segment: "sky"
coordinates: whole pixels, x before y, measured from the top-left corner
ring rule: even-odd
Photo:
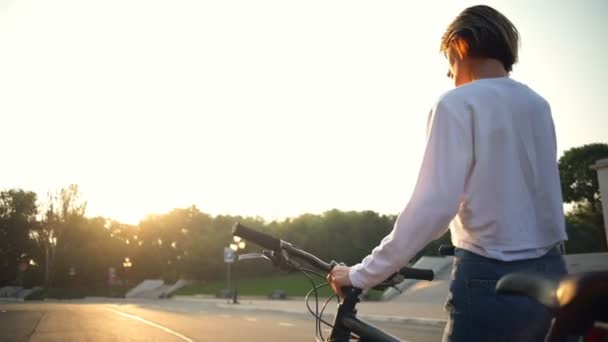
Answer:
[[[438,96],[454,87],[446,75],[447,63],[437,49],[444,29],[459,12],[478,1],[245,1],[58,0],[52,1],[0,0],[0,143],[1,149],[0,190],[18,188],[36,192],[42,202],[48,193],[77,183],[87,204],[87,216],[103,216],[134,225],[147,215],[195,205],[205,213],[260,216],[270,220],[329,210],[372,210],[384,214],[398,214],[406,204],[414,186],[424,147],[427,116]],[[608,78],[608,49],[604,41],[608,26],[608,1],[485,1],[511,19],[522,35],[520,59],[511,77],[532,87],[551,103],[558,139],[558,158],[566,149],[594,142],[608,142],[608,99],[605,82]]]

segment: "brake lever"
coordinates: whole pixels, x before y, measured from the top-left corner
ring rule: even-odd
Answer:
[[[273,263],[274,267],[280,268],[281,264],[282,264],[279,259],[275,254],[274,251],[268,250],[263,250],[262,253],[264,255]]]
[[[238,261],[253,259],[263,259],[268,261],[273,262],[268,256],[268,255],[261,253],[248,253],[246,254],[242,254],[238,255]]]
[[[276,251],[268,250],[263,250],[263,254],[271,261],[275,267],[283,271],[290,272],[298,269],[299,265],[290,259],[285,251],[281,251],[281,253],[277,253]]]

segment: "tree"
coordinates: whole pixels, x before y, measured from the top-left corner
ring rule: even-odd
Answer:
[[[48,287],[52,282],[51,274],[54,278],[63,278],[58,274],[66,274],[70,266],[66,264],[71,258],[76,261],[76,256],[72,254],[73,249],[85,238],[81,233],[79,236],[78,228],[82,226],[85,221],[84,216],[86,209],[86,202],[82,200],[78,185],[73,184],[56,193],[48,195],[48,199],[39,228],[32,235],[38,245],[45,253],[45,285]],[[65,261],[61,263],[57,263],[57,259]]]
[[[558,162],[564,202],[574,204],[573,209],[565,215],[567,233],[569,238],[566,244],[566,253],[584,253],[605,251],[606,247],[603,227],[603,216],[600,199],[599,187],[596,172],[590,168],[598,159],[608,158],[608,144],[600,143],[594,143],[566,150]]]
[[[19,189],[14,189],[0,192],[0,284],[12,283],[17,282],[18,277],[24,270],[18,271],[19,264],[24,263],[27,268],[32,254],[32,246],[30,242],[30,230],[34,228],[36,224],[36,215],[37,211],[36,202],[36,194]]]
[[[587,206],[578,206],[566,215],[566,228],[569,239],[565,244],[567,254],[584,253],[593,253],[604,252],[607,250],[605,234],[601,212],[590,211]]]
[[[600,197],[598,181],[596,172],[590,168],[598,159],[608,158],[608,144],[602,143],[593,143],[570,149],[564,152],[558,163],[562,188],[563,198],[565,203],[575,203],[579,205],[587,205],[592,211],[601,213],[602,209],[599,199]]]

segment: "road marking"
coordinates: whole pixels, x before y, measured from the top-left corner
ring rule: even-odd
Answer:
[[[281,326],[287,327],[291,327],[295,326],[295,324],[284,322],[279,322],[278,325]]]
[[[246,317],[245,320],[251,322],[256,322],[257,320],[256,318],[248,317]]]
[[[193,340],[183,335],[163,326],[144,319],[138,316],[126,313],[116,310],[109,308],[106,309],[116,313],[123,316],[136,320],[149,325],[160,329],[168,333],[180,338],[185,341],[190,342],[194,342]]]

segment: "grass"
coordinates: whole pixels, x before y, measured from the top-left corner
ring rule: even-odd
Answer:
[[[44,289],[34,293],[27,297],[26,300],[42,300],[47,298],[52,299],[79,299],[87,297],[123,297],[128,289],[124,288],[115,287],[111,289],[106,287],[97,288],[87,287],[78,287],[76,288],[56,288]]]
[[[270,276],[242,279],[236,279],[239,295],[250,296],[257,296],[266,297],[271,294],[273,290],[280,290],[285,291],[288,297],[304,297],[313,287],[309,280],[303,274],[295,273],[294,274]],[[175,295],[194,295],[198,294],[207,295],[215,295],[221,290],[226,288],[226,280],[199,284],[195,284],[182,288]],[[319,296],[324,297],[330,297],[333,293],[329,287],[318,288]],[[380,291],[370,291],[366,300],[379,300],[382,294]],[[312,275],[310,275],[317,285],[325,283],[325,279]],[[234,278],[231,283],[234,285]]]

